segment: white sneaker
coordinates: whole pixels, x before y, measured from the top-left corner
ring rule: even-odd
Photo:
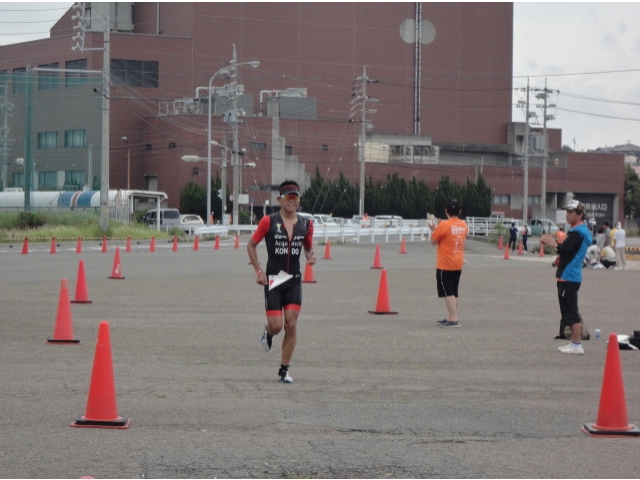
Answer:
[[[567,348],[559,351],[564,354],[573,354],[582,355],[585,353],[583,348],[581,346],[577,347],[573,345],[572,345]]]
[[[572,343],[569,343],[569,344],[559,347],[558,346],[558,350],[562,351],[563,350],[568,348],[571,347]]]
[[[288,369],[286,369],[280,368],[278,373],[280,378],[280,383],[293,383],[293,379],[292,378],[289,374]]]
[[[266,328],[259,337],[259,341],[263,349],[268,352],[271,348],[272,344],[272,339],[273,335],[267,333]]]

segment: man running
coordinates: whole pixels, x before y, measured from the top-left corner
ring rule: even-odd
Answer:
[[[248,254],[257,276],[256,283],[264,285],[265,305],[267,320],[265,328],[260,337],[260,342],[265,351],[271,350],[273,336],[278,334],[284,326],[285,335],[282,344],[281,365],[278,374],[282,383],[292,383],[293,380],[288,371],[297,340],[297,323],[302,301],[300,255],[303,250],[308,264],[314,265],[316,260],[313,248],[313,222],[303,218],[296,213],[299,207],[300,195],[298,183],[292,180],[286,180],[280,184],[278,200],[281,210],[260,220],[257,229],[247,245]],[[262,269],[258,260],[256,247],[264,238],[268,256],[266,271]],[[276,276],[282,272],[293,276],[280,285],[270,289],[271,284]]]

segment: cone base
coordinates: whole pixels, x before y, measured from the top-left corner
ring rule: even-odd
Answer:
[[[74,303],[81,303],[88,304],[93,302],[90,300],[72,300],[69,302]]]
[[[112,276],[107,277],[110,279],[120,279],[124,280],[125,278],[126,277],[120,276],[116,277]]]
[[[381,267],[373,266],[369,268],[374,269],[381,269],[381,270],[385,268],[383,267]]]
[[[81,340],[73,339],[49,339],[48,338],[47,343],[56,344],[79,344]]]
[[[303,280],[302,283],[317,283],[317,281],[313,280]]]
[[[631,436],[640,436],[640,430],[637,426],[630,424],[627,430],[604,430],[596,428],[596,424],[592,423],[582,425],[581,429],[584,433],[590,436],[610,438],[619,438]]]
[[[368,313],[378,315],[395,315],[399,313],[397,312],[382,312],[372,311],[368,311]]]
[[[115,420],[107,421],[97,420],[93,420],[87,419],[83,416],[84,417],[78,417],[70,426],[78,428],[100,428],[123,429],[128,429],[132,419],[125,417],[119,417]]]
[[[322,257],[323,260],[332,260],[332,258],[330,257]]]

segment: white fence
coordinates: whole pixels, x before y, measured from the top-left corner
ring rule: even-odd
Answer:
[[[326,242],[328,241],[345,243],[350,242],[361,243],[361,241],[369,241],[373,243],[382,241],[386,243],[393,242],[399,242],[405,237],[411,242],[417,240],[422,241],[430,239],[431,230],[426,226],[418,225],[419,221],[400,227],[389,227],[359,228],[354,226],[340,227],[330,227],[314,226],[314,240]],[[232,226],[217,225],[213,226],[203,226],[194,228],[192,233],[199,236],[208,235],[219,235],[222,237],[228,236],[237,232],[245,232],[252,233],[256,230],[257,226],[244,225]]]

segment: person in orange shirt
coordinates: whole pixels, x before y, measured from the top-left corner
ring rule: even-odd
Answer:
[[[566,238],[567,234],[565,233],[564,228],[563,226],[560,226],[555,236],[557,244],[562,244]],[[552,264],[553,267],[557,267],[559,265],[559,261],[560,257],[558,255]]]
[[[441,222],[436,226],[433,221],[427,224],[431,230],[431,243],[437,246],[437,255],[436,274],[438,298],[444,298],[448,313],[448,318],[436,322],[441,328],[455,328],[460,327],[457,314],[458,298],[458,290],[464,259],[464,245],[468,232],[467,224],[458,218],[462,209],[456,199],[451,199],[445,209],[447,220]]]

